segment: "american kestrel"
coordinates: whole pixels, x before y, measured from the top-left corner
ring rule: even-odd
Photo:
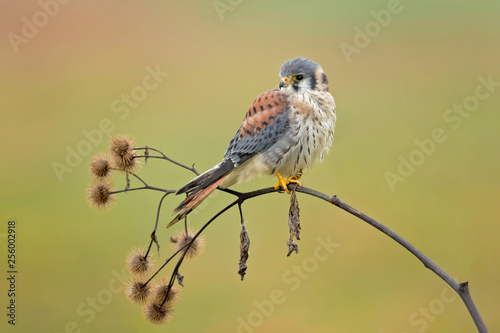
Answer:
[[[282,188],[288,193],[287,183],[299,183],[303,171],[310,169],[317,160],[321,161],[324,155],[331,147],[336,119],[334,98],[329,92],[328,79],[321,66],[311,60],[300,57],[288,60],[282,66],[279,74],[280,82],[278,88],[259,94],[248,110],[242,124],[230,142],[222,162],[192,180],[177,190],[176,194],[189,193],[187,197],[173,212],[178,214],[169,226],[174,224],[192,211],[217,187],[226,188],[234,184],[249,181],[254,177],[265,174],[277,176],[279,181],[275,188]]]

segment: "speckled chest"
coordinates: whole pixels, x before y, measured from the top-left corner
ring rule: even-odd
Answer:
[[[335,105],[333,98],[327,91],[323,93],[298,95],[291,97],[290,121],[289,149],[284,152],[277,169],[286,174],[293,175],[301,171],[309,169],[318,160],[322,160],[325,152],[327,152],[331,146],[333,140],[333,136],[336,117],[334,109]]]

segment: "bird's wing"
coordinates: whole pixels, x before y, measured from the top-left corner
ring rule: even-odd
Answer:
[[[205,172],[177,190],[176,194],[186,193],[200,190],[207,187],[224,176],[256,154],[269,148],[279,140],[287,130],[289,125],[288,104],[286,97],[277,89],[260,94],[255,100],[249,108],[242,124],[231,141],[225,154],[223,161],[211,169]]]
[[[289,106],[286,97],[277,89],[260,94],[249,108],[243,123],[236,133],[234,137],[230,142],[223,161],[216,166],[197,177],[184,186],[177,190],[176,194],[185,193],[190,193],[186,199],[173,211],[178,214],[169,225],[170,226],[176,223],[199,205],[210,193],[216,189],[219,184],[223,182],[233,170],[253,156],[268,149],[282,138],[289,128]]]
[[[235,167],[240,165],[253,156],[268,149],[278,141],[287,131],[289,127],[289,106],[286,96],[277,89],[260,94],[254,101],[247,111],[245,119],[233,138],[230,142],[227,150],[224,156],[225,160],[229,159],[233,162]]]

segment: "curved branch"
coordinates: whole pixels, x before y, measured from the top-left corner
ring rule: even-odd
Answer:
[[[487,333],[488,330],[469,292],[468,282],[460,283],[456,281],[448,274],[414,246],[389,228],[349,205],[341,201],[336,195],[330,196],[306,187],[299,186],[295,184],[288,184],[288,189],[316,197],[332,204],[362,220],[366,222],[371,226],[377,229],[401,245],[423,263],[425,267],[429,269],[437,275],[443,280],[461,297],[480,333]],[[275,190],[274,187],[267,188],[245,193],[237,193],[239,192],[229,193],[239,196],[237,200],[227,206],[211,219],[211,221],[236,204],[240,204],[249,199],[262,195],[278,192],[281,190]]]
[[[296,191],[322,199],[346,211],[374,227],[400,244],[423,263],[425,267],[429,269],[437,275],[443,280],[461,297],[477,327],[479,332],[483,333],[488,332],[487,328],[474,303],[470,294],[468,286],[468,282],[460,283],[456,281],[447,273],[415,247],[403,238],[387,227],[374,219],[368,216],[349,205],[343,202],[335,195],[329,196],[311,189],[297,186]]]

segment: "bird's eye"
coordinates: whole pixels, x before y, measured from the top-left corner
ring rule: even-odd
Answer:
[[[300,81],[304,79],[304,76],[301,74],[295,76],[295,80]]]

